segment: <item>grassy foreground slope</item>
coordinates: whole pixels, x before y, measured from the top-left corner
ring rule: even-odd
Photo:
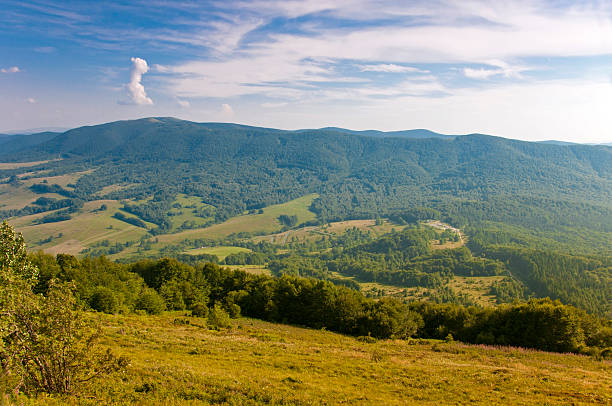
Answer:
[[[103,343],[118,353],[131,358],[131,364],[124,373],[93,383],[80,397],[29,399],[28,404],[98,404],[111,403],[162,404],[373,404],[484,404],[488,405],[605,404],[612,402],[612,362],[595,360],[585,356],[549,353],[506,347],[477,346],[428,340],[383,340],[371,343],[329,332],[268,323],[246,318],[234,320],[231,329],[216,331],[205,328],[203,319],[182,317],[178,312],[158,316],[112,316],[96,314],[104,331]]]

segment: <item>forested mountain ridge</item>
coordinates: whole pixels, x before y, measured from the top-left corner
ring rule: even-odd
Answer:
[[[477,134],[451,137],[444,139],[428,136],[408,138],[363,136],[361,132],[338,129],[288,131],[220,123],[196,123],[170,118],[149,118],[77,128],[13,151],[10,143],[3,147],[0,161],[34,161],[64,158],[34,167],[53,175],[89,170],[72,185],[70,196],[85,200],[93,198],[126,199],[150,199],[136,215],[163,228],[168,207],[177,193],[200,197],[215,209],[215,221],[221,221],[242,212],[284,202],[311,193],[320,194],[311,207],[321,221],[395,215],[414,216],[411,210],[422,207],[433,209],[438,216],[458,226],[467,227],[488,222],[511,224],[533,234],[564,231],[564,227],[587,227],[597,241],[605,239],[603,233],[612,232],[612,148],[603,146],[540,144]],[[32,168],[2,169],[0,176],[5,178],[30,172]],[[118,184],[130,184],[129,189],[104,189]],[[550,234],[544,237],[563,243],[563,238]]]

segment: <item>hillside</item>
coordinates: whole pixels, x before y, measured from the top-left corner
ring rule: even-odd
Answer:
[[[80,199],[132,199],[142,202],[132,212],[143,220],[156,224],[162,234],[172,229],[167,213],[177,194],[200,197],[211,209],[211,220],[220,222],[249,210],[285,202],[312,193],[320,194],[311,206],[320,221],[370,218],[406,212],[416,207],[436,209],[442,219],[456,226],[504,224],[520,228],[519,232],[545,241],[546,245],[572,249],[578,241],[585,250],[610,250],[606,237],[612,230],[612,147],[578,145],[565,146],[523,142],[476,134],[445,139],[428,137],[406,138],[365,136],[339,129],[306,130],[293,132],[228,124],[186,122],[169,118],[152,118],[74,129],[0,157],[0,161],[38,161],[64,158],[34,167],[1,170],[0,178],[54,176],[89,170],[70,185],[69,194]],[[4,217],[24,214],[14,211],[2,213]],[[579,233],[567,233],[573,228]]]
[[[340,404],[452,404],[517,405],[606,404],[612,401],[612,365],[610,361],[597,361],[584,356],[548,353],[509,347],[479,346],[435,340],[384,340],[369,342],[329,332],[269,323],[247,318],[233,320],[231,329],[209,330],[204,320],[175,313],[161,316],[124,316],[92,315],[103,328],[103,344],[132,361],[126,371],[88,385],[79,397],[44,397],[29,400],[28,404],[98,404],[102,403],[169,404]]]
[[[215,261],[234,266],[255,266],[257,272],[289,273],[326,279],[376,294],[481,305],[548,296],[602,315],[610,315],[612,231],[612,148],[604,146],[562,145],[523,142],[479,134],[446,136],[424,130],[396,132],[354,131],[337,128],[289,131],[220,123],[194,123],[171,118],[150,118],[77,128],[59,134],[45,133],[5,142],[0,162],[0,215],[24,233],[31,249],[55,254],[102,255],[121,261],[172,256],[187,262]],[[453,244],[454,235],[446,235],[437,252],[431,252],[440,236],[431,236],[422,257],[404,256],[393,243],[386,251],[368,251],[365,246],[387,233],[391,242],[405,226],[413,227],[427,220],[441,221],[462,232],[468,244]],[[348,222],[361,231],[357,233],[340,225]]]

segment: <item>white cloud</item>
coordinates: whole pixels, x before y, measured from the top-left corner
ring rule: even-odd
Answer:
[[[270,33],[241,47],[245,35],[260,24],[260,19],[244,28],[239,20],[216,24],[216,35],[197,35],[191,40],[215,49],[214,58],[202,59],[156,68],[160,72],[167,73],[166,92],[179,97],[213,97],[222,98],[251,95],[295,101],[316,93],[328,91],[332,82],[354,82],[353,88],[368,87],[363,78],[347,78],[339,68],[351,61],[364,72],[400,73],[428,73],[408,65],[419,63],[466,64],[462,75],[473,79],[522,78],[522,73],[534,68],[521,65],[520,61],[526,58],[548,56],[555,57],[612,54],[612,21],[605,16],[602,3],[553,9],[540,2],[492,3],[484,1],[458,2],[444,0],[433,4],[416,2],[401,7],[382,0],[341,0],[334,2],[316,0],[304,2],[268,0],[256,0],[249,3],[243,2],[238,5],[258,12],[269,21],[277,16],[295,17],[311,13],[325,12],[344,17],[363,19],[378,17],[418,18],[423,24],[387,24],[383,26],[343,27],[318,26],[306,34],[298,30],[294,33]]]
[[[283,102],[266,102],[261,104],[261,107],[269,109],[273,108],[277,108],[282,107],[287,105],[289,103]]]
[[[234,116],[234,111],[232,107],[228,104],[225,103],[221,105],[221,115],[225,117],[230,117]]]
[[[472,68],[464,68],[463,72],[466,77],[474,79],[488,79],[496,75],[500,75],[506,78],[522,78],[522,72],[535,69],[529,67],[517,65],[512,65],[500,60],[490,60],[485,63],[489,66],[496,67],[495,69],[485,68],[474,69]]]
[[[37,101],[37,100],[31,97],[30,97],[26,99],[27,103],[31,104],[35,104]]]
[[[177,98],[176,100],[178,105],[183,108],[187,108],[191,106],[190,102],[186,100],[182,100]]]
[[[476,79],[486,79],[491,78],[489,77],[502,73],[498,70],[488,69],[479,68],[481,69],[464,68],[463,72],[466,77]]]
[[[419,72],[426,72],[413,67],[397,65],[395,64],[374,64],[372,65],[365,65],[360,67],[360,70],[364,72],[368,71],[377,72],[396,73]]]
[[[3,73],[15,73],[20,72],[20,68],[16,66],[15,66],[8,68],[4,68],[0,69],[0,72]]]
[[[130,74],[130,82],[126,86],[126,87],[131,104],[144,105],[150,105],[154,103],[146,94],[145,89],[141,82],[143,74],[148,72],[149,68],[146,60],[139,58],[131,57],[132,67]]]

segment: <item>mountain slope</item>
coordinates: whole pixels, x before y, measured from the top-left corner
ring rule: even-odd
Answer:
[[[41,140],[37,143],[0,156],[0,161],[43,160],[63,156],[63,160],[50,162],[35,168],[52,175],[88,171],[74,183],[69,195],[85,200],[96,198],[129,199],[141,202],[127,209],[145,221],[157,224],[163,233],[169,229],[169,211],[177,193],[198,197],[214,208],[214,221],[219,222],[242,212],[284,202],[312,193],[320,194],[311,207],[321,221],[361,218],[399,214],[421,207],[437,210],[438,216],[457,226],[481,226],[491,222],[515,226],[541,240],[567,244],[567,228],[581,231],[569,237],[579,236],[583,241],[605,240],[606,233],[612,233],[612,148],[604,146],[558,145],[525,142],[478,134],[441,138],[408,132],[416,137],[395,137],[393,133],[357,132],[333,128],[314,130],[287,131],[221,123],[196,123],[170,118],[148,118],[79,128]],[[28,172],[32,168],[4,170],[0,174],[1,178]]]

